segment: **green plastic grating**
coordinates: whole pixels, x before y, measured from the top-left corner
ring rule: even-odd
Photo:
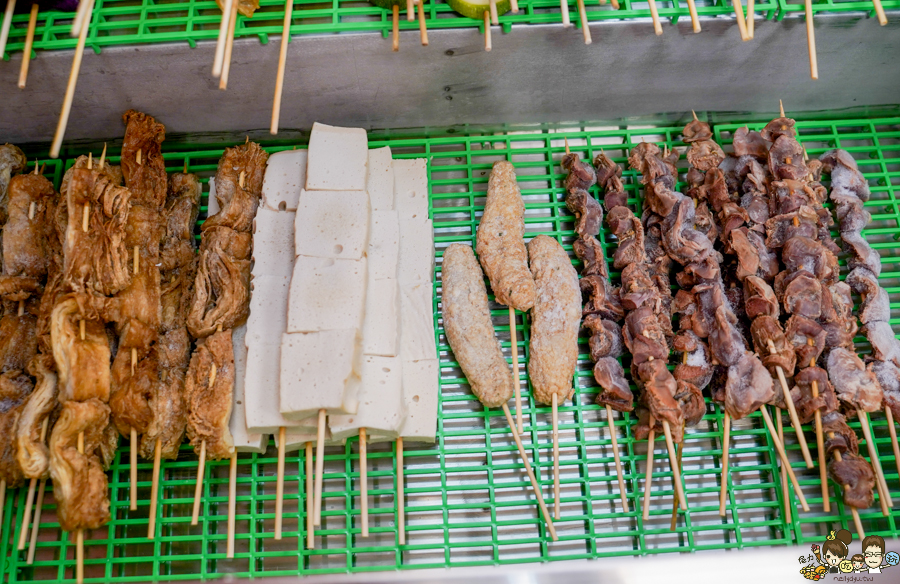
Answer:
[[[622,164],[629,148],[645,140],[680,148],[680,128],[585,127],[579,130],[503,133],[427,139],[384,139],[370,133],[370,147],[390,145],[397,158],[428,157],[437,254],[435,312],[442,387],[437,444],[407,444],[405,451],[407,546],[397,547],[395,482],[396,460],[393,443],[369,445],[370,538],[360,538],[358,441],[326,449],[322,527],[314,550],[305,549],[305,482],[303,453],[289,453],[286,460],[284,539],[273,540],[276,454],[273,444],[264,455],[247,454],[239,456],[236,559],[225,560],[228,462],[208,462],[199,526],[189,526],[197,462],[187,446],[177,461],[163,462],[155,540],[146,539],[151,462],[140,460],[139,510],[128,511],[129,450],[123,446],[109,473],[113,522],[86,536],[86,578],[93,583],[313,574],[521,563],[816,542],[838,525],[848,527],[850,515],[831,486],[832,514],[823,514],[817,470],[805,470],[793,432],[786,428],[786,441],[812,511],[784,519],[783,496],[795,510],[794,494],[782,492],[776,454],[757,414],[732,425],[727,517],[717,515],[721,471],[722,409],[709,404],[706,417],[686,435],[683,466],[689,513],[679,513],[677,531],[670,531],[673,489],[664,445],[657,441],[650,521],[640,517],[647,445],[631,438],[629,415],[614,414],[631,511],[622,513],[605,412],[593,403],[597,390],[583,336],[573,400],[560,408],[560,440],[562,520],[556,523],[561,541],[550,543],[503,415],[497,410],[485,411],[469,391],[444,339],[439,312],[441,254],[450,242],[473,243],[492,163],[505,158],[514,162],[525,203],[528,237],[541,233],[556,237],[571,252],[573,221],[564,204],[559,164],[567,137],[573,150],[588,158],[602,150]],[[897,310],[900,215],[895,197],[900,190],[900,118],[799,123],[801,138],[812,156],[838,146],[851,150],[874,187],[867,206],[874,219],[865,235],[884,253],[882,279]],[[51,494],[45,502],[35,565],[26,567],[23,552],[14,551],[27,488],[8,493],[0,539],[0,552],[8,582],[73,580],[75,563],[73,538],[59,531]],[[522,393],[526,428],[523,438],[548,502],[552,502],[552,467],[549,408],[535,407],[529,387]],[[185,162],[205,179],[214,174],[221,147],[165,155],[169,172],[180,170]],[[876,440],[891,492],[900,498],[900,482],[882,414],[872,415]],[[897,514],[884,518],[875,506],[861,514],[867,533],[897,536]],[[529,326],[520,313],[516,322],[521,378],[526,379]],[[507,308],[493,305],[495,328],[509,358],[510,340]],[[634,172],[626,169],[624,179],[636,205],[638,192]],[[715,132],[724,145],[737,125],[719,124]],[[605,229],[599,236],[609,258],[615,246]],[[56,179],[68,162],[51,167]]]
[[[104,47],[154,43],[182,42],[194,47],[199,40],[216,40],[222,13],[213,0],[96,0],[86,45],[98,52]],[[378,32],[387,37],[391,30],[391,13],[362,0],[333,0],[326,2],[311,0],[299,0],[294,3],[291,35]],[[41,51],[75,48],[77,39],[70,36],[73,13],[48,11],[39,13],[33,48],[34,57]],[[257,37],[264,45],[270,35],[282,35],[285,3],[279,0],[260,0],[261,7],[252,18],[238,17],[235,37]],[[508,13],[500,16],[500,23],[507,34],[513,25],[542,24],[562,24],[559,1],[553,0],[522,0],[519,14]],[[647,0],[622,0],[620,10],[613,10],[610,4],[591,1],[586,2],[587,17],[590,22],[642,19],[649,23],[650,12]],[[427,26],[430,30],[446,28],[483,28],[482,22],[457,15],[445,2],[433,0],[424,7]],[[875,16],[871,1],[826,0],[813,3],[814,12],[857,12]],[[769,19],[782,19],[786,14],[804,12],[804,5],[780,0],[763,0],[756,3],[755,13]],[[23,13],[14,16],[5,59],[14,52],[23,51],[29,14]],[[701,17],[733,17],[733,6],[725,0],[696,0],[697,10]],[[673,23],[690,17],[685,0],[665,0],[658,3],[660,17]],[[900,10],[900,0],[883,0],[886,11]],[[400,18],[400,30],[416,30],[419,24]],[[569,0],[573,12],[575,3]]]

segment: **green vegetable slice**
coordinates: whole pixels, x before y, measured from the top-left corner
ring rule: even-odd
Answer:
[[[485,11],[489,11],[489,0],[447,0],[447,3],[457,12],[467,17],[479,20],[483,20]],[[511,10],[511,5],[510,0],[496,0],[497,14],[501,15]]]

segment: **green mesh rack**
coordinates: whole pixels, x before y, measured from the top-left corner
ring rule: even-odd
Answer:
[[[574,151],[589,159],[602,150],[623,165],[627,150],[642,140],[679,148],[680,127],[581,127],[576,129],[486,133],[423,139],[370,134],[370,147],[390,145],[396,158],[428,158],[431,213],[435,226],[436,262],[434,314],[441,367],[441,389],[437,442],[433,445],[408,443],[404,451],[405,499],[397,498],[395,444],[369,445],[370,538],[360,537],[358,440],[326,449],[322,524],[313,550],[305,548],[305,481],[303,452],[287,453],[283,540],[273,539],[277,456],[273,442],[266,453],[239,455],[235,559],[226,559],[228,461],[207,462],[199,526],[189,525],[198,460],[189,447],[183,446],[178,460],[162,462],[155,540],[147,540],[151,462],[140,460],[138,510],[129,511],[129,451],[124,442],[109,472],[112,522],[85,537],[85,572],[88,583],[299,575],[508,564],[816,542],[837,526],[851,527],[850,514],[831,484],[832,513],[824,514],[817,470],[805,470],[793,430],[786,428],[786,445],[811,510],[798,513],[793,492],[782,487],[777,454],[757,414],[733,423],[726,517],[718,516],[722,460],[722,409],[710,403],[700,425],[688,430],[683,448],[683,481],[690,511],[676,513],[676,530],[670,528],[674,498],[672,475],[661,439],[655,443],[656,465],[649,521],[641,517],[648,442],[633,439],[630,415],[614,414],[630,509],[623,514],[605,411],[593,403],[598,390],[592,376],[586,337],[581,338],[574,398],[559,409],[562,519],[556,523],[560,541],[551,543],[502,412],[484,409],[471,394],[444,338],[439,311],[441,256],[450,242],[473,243],[492,163],[506,158],[514,163],[525,203],[528,238],[540,233],[555,237],[571,252],[574,220],[565,207],[560,164],[566,138]],[[851,151],[874,188],[866,207],[874,218],[864,234],[881,252],[884,265],[881,276],[897,316],[900,275],[900,118],[799,122],[800,138],[812,157],[837,146]],[[24,521],[25,487],[8,493],[0,535],[0,556],[6,581],[72,581],[75,567],[73,535],[60,532],[49,485],[34,565],[29,566],[14,544]],[[524,443],[548,503],[552,503],[552,461],[550,409],[535,406],[529,386],[523,384]],[[169,172],[186,166],[205,180],[214,173],[224,146],[179,151],[173,143],[165,156]],[[883,414],[872,414],[875,440],[892,494],[900,499],[900,480]],[[867,533],[895,537],[900,510],[883,517],[877,505],[860,513]],[[527,382],[529,320],[516,315],[520,379]],[[507,308],[492,304],[494,323],[506,356],[512,361]],[[407,545],[399,547],[396,520],[398,500],[406,505]],[[641,206],[634,171],[623,173],[633,206]],[[738,124],[715,124],[716,137],[726,146]],[[50,163],[46,172],[57,180],[71,160]],[[599,238],[609,258],[615,246],[605,228]],[[283,144],[268,144],[270,152],[291,147]],[[809,425],[805,432],[815,448]],[[860,352],[869,350],[860,338]]]
[[[86,45],[98,52],[104,47],[152,43],[183,42],[193,47],[199,40],[216,40],[222,12],[212,0],[96,0]],[[391,31],[391,13],[362,0],[298,0],[294,2],[291,35],[379,32],[386,37]],[[74,48],[77,40],[70,35],[73,13],[48,11],[39,13],[33,48],[34,56],[42,51]],[[257,37],[265,45],[269,35],[282,35],[285,3],[280,0],[261,0],[259,9],[252,18],[238,17],[235,37]],[[515,25],[538,24],[562,24],[559,0],[521,0],[519,13],[500,15],[500,23],[506,33]],[[650,10],[647,0],[621,0],[619,10],[614,10],[609,3],[589,0],[586,8],[588,22],[643,19],[649,22]],[[444,2],[432,0],[424,8],[427,27],[431,30],[446,28],[483,28],[483,23],[458,15]],[[813,5],[814,12],[857,12],[875,16],[872,1],[817,0]],[[783,0],[761,0],[755,3],[755,13],[768,19],[780,19],[791,13],[804,12],[804,5]],[[12,52],[23,51],[29,14],[15,14],[4,59],[9,59]],[[726,0],[696,0],[697,10],[701,17],[733,17],[733,6]],[[690,17],[686,0],[661,0],[658,4],[660,17],[673,23]],[[900,0],[883,0],[884,9],[889,11],[900,9]],[[400,18],[400,30],[416,30],[419,24]]]

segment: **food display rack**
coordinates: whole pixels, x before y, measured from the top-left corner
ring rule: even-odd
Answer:
[[[284,539],[274,541],[276,450],[239,456],[235,559],[225,559],[228,461],[207,462],[199,526],[190,527],[190,511],[197,468],[196,456],[185,444],[177,461],[163,461],[155,539],[146,539],[151,462],[140,460],[139,510],[128,511],[129,452],[124,442],[109,472],[113,521],[85,537],[86,582],[126,582],[299,575],[513,564],[821,542],[829,530],[847,526],[851,516],[831,484],[832,514],[823,513],[818,470],[806,470],[793,432],[785,432],[786,446],[812,511],[798,513],[793,492],[782,490],[777,455],[757,413],[732,424],[727,517],[718,517],[718,498],[721,475],[722,409],[709,403],[702,423],[686,432],[682,475],[690,511],[678,514],[676,530],[670,531],[673,499],[672,476],[658,440],[650,520],[641,517],[647,442],[632,439],[630,415],[614,414],[631,512],[622,511],[605,412],[593,402],[598,390],[592,376],[586,337],[581,336],[574,399],[559,408],[562,520],[556,523],[560,541],[550,542],[502,412],[485,410],[470,392],[445,340],[440,314],[442,250],[452,242],[473,243],[492,163],[503,158],[514,163],[526,208],[526,238],[542,233],[557,238],[571,254],[574,222],[563,201],[561,160],[565,141],[586,160],[602,151],[623,165],[629,148],[644,141],[679,149],[682,123],[660,126],[607,125],[503,131],[471,131],[451,136],[420,138],[413,131],[369,133],[370,147],[390,146],[396,158],[425,157],[428,161],[431,216],[434,220],[436,256],[434,315],[441,368],[441,395],[436,445],[407,444],[404,453],[407,546],[397,545],[396,457],[393,443],[369,446],[370,537],[360,537],[358,439],[326,449],[322,524],[315,549],[306,549],[304,459],[301,451],[287,454],[285,481]],[[813,158],[835,147],[850,151],[873,188],[866,206],[873,219],[863,234],[882,255],[881,282],[891,296],[895,330],[900,319],[900,117],[872,118],[841,117],[835,113],[825,119],[798,121],[799,139]],[[35,564],[28,566],[14,545],[22,523],[26,488],[10,492],[5,505],[0,548],[6,582],[73,581],[75,564],[73,536],[59,530],[51,497],[45,502]],[[538,406],[523,386],[524,443],[548,502],[552,501],[551,409]],[[199,143],[164,143],[167,171],[187,169],[209,179],[226,144]],[[900,482],[883,414],[874,414],[871,423],[891,494],[900,497]],[[860,513],[867,533],[896,537],[900,508],[885,518],[875,506]],[[516,322],[521,379],[527,380],[529,321],[520,314]],[[492,303],[495,329],[511,361],[507,309]],[[745,124],[738,118],[713,124],[717,140],[727,149],[733,131]],[[71,150],[69,159],[49,162],[45,173],[57,182],[79,151]],[[632,200],[641,209],[636,174],[625,166],[624,180]],[[284,141],[263,143],[270,152],[304,146]],[[604,226],[599,237],[609,259],[615,246]],[[858,337],[858,351],[869,352],[864,339]],[[789,521],[784,514],[785,496],[792,513]],[[45,155],[35,148],[29,158]]]

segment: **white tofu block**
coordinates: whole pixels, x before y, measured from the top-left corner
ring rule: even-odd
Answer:
[[[313,429],[311,432],[291,433],[286,433],[285,438],[285,452],[292,452],[305,449],[306,443],[311,443],[314,448],[317,444],[317,432]],[[325,432],[325,445],[331,445],[341,442],[333,440],[326,425]],[[275,445],[279,446],[279,439],[278,434],[274,434]]]
[[[429,201],[428,194],[428,177],[426,159],[399,159],[393,161],[394,175],[394,209],[400,213],[400,218],[428,218]]]
[[[320,409],[325,409],[327,414],[356,414],[358,406],[358,393],[361,380],[361,348],[356,329],[307,333],[287,333],[283,335],[281,349],[280,409],[286,418],[297,420],[303,420],[317,415]]]
[[[400,296],[397,281],[393,279],[375,280],[370,279],[367,292],[365,318],[363,329],[363,354],[368,355],[375,355],[389,357],[394,357],[398,355],[400,331]]]
[[[317,192],[313,191],[303,191],[300,198],[294,227],[295,251],[297,255],[338,259],[360,259],[366,251],[369,238],[369,200],[366,191]]]
[[[244,378],[248,360],[248,355],[245,343],[246,326],[242,325],[233,329],[232,333],[235,373],[233,392],[233,406],[229,426],[235,448],[239,452],[255,452],[260,453],[265,452],[268,442],[268,435],[260,433],[249,431],[246,425],[245,412],[245,400],[246,396]]]
[[[260,276],[284,276],[289,278],[292,274],[294,259],[294,224],[295,214],[291,212],[279,212],[260,206],[254,221],[253,250],[252,255],[254,262],[252,269],[252,275],[256,278]]]
[[[368,151],[368,163],[366,189],[369,195],[373,211],[392,210],[394,203],[394,174],[392,164],[392,154],[389,146]]]
[[[314,123],[310,138],[307,171],[306,190],[340,191],[345,190],[365,190],[366,181],[368,152],[367,134],[364,129],[336,127],[318,123]]]
[[[403,383],[404,401],[407,409],[407,413],[400,434],[406,441],[418,441],[434,443],[436,435],[440,385],[439,384],[439,362],[433,359],[403,363]]]
[[[422,283],[411,287],[400,286],[401,294],[401,321],[400,354],[404,362],[437,359],[434,329],[432,283]]]
[[[270,337],[276,342],[263,343],[258,340],[248,340],[246,373],[244,377],[245,397],[245,420],[248,431],[269,434],[278,434],[279,428],[284,427],[290,432],[295,433],[308,431],[310,426],[308,421],[299,422],[285,418],[280,411],[281,335],[273,333]]]
[[[215,191],[215,177],[210,177],[208,182],[209,188],[207,217],[211,216],[215,214],[220,210],[218,202],[216,198]]]
[[[397,274],[401,239],[400,225],[396,211],[373,211],[371,215],[370,235],[367,252],[368,266],[370,277],[375,279],[396,278]]]
[[[368,433],[391,437],[398,436],[406,415],[406,407],[403,400],[402,377],[402,361],[397,357],[363,356],[362,381],[359,392],[359,409],[355,415],[329,416],[328,421],[332,436],[336,440],[342,440],[358,434],[360,428],[366,428]]]
[[[434,259],[435,255],[434,246],[433,224],[431,220],[426,218],[408,219],[400,219],[400,248],[398,264],[398,279],[402,286],[415,283],[432,282],[434,271]]]
[[[358,260],[327,259],[298,256],[295,261],[290,291],[287,332],[312,332],[343,329],[362,330],[365,307],[367,274],[365,258]]]
[[[251,285],[250,313],[247,321],[248,333],[248,346],[258,343],[279,345],[281,341],[281,334],[287,330],[287,316],[291,276],[261,276],[253,278]]]
[[[262,199],[264,207],[276,211],[296,211],[300,193],[306,182],[307,160],[307,150],[292,150],[275,153],[269,156],[267,163],[262,190]]]

